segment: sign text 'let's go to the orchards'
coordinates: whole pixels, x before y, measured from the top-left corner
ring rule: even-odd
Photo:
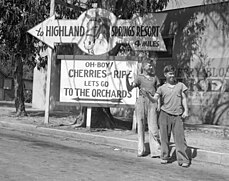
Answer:
[[[85,104],[91,103],[92,104],[96,102],[97,104],[122,105],[135,105],[137,93],[135,88],[129,93],[126,87],[126,75],[130,73],[130,81],[132,81],[136,75],[137,69],[137,61],[127,61],[95,60],[92,59],[88,60],[66,60],[62,59],[61,62],[61,70],[60,93],[60,102],[71,102]]]

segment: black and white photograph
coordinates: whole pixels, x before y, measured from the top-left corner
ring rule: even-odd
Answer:
[[[229,0],[56,0],[0,0],[0,169],[0,181],[225,181],[229,180]]]

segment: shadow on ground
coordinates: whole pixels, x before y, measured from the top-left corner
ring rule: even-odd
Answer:
[[[12,102],[0,102],[0,107],[11,107],[11,108],[15,107],[15,104]],[[25,104],[25,108],[30,108],[33,107],[29,104]]]

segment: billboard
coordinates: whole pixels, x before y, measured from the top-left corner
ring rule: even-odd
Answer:
[[[133,106],[136,101],[137,91],[138,90],[134,89],[130,92],[127,91],[126,86],[126,75],[130,72],[130,78],[129,82],[133,80],[137,73],[137,61],[111,60],[97,60],[90,56],[90,60],[80,59],[75,60],[69,59],[61,59],[61,68],[60,91],[60,102],[74,102],[74,103],[91,105],[91,107],[97,107],[122,106]]]

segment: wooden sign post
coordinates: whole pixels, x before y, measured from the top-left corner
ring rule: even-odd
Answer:
[[[46,94],[45,111],[45,115],[44,124],[48,124],[49,122],[50,103],[50,97],[51,81],[52,66],[53,58],[53,49],[49,48],[48,51],[48,57],[47,68],[47,72],[46,89]],[[50,7],[50,15],[51,17],[54,16],[55,12],[55,0],[51,0]]]

